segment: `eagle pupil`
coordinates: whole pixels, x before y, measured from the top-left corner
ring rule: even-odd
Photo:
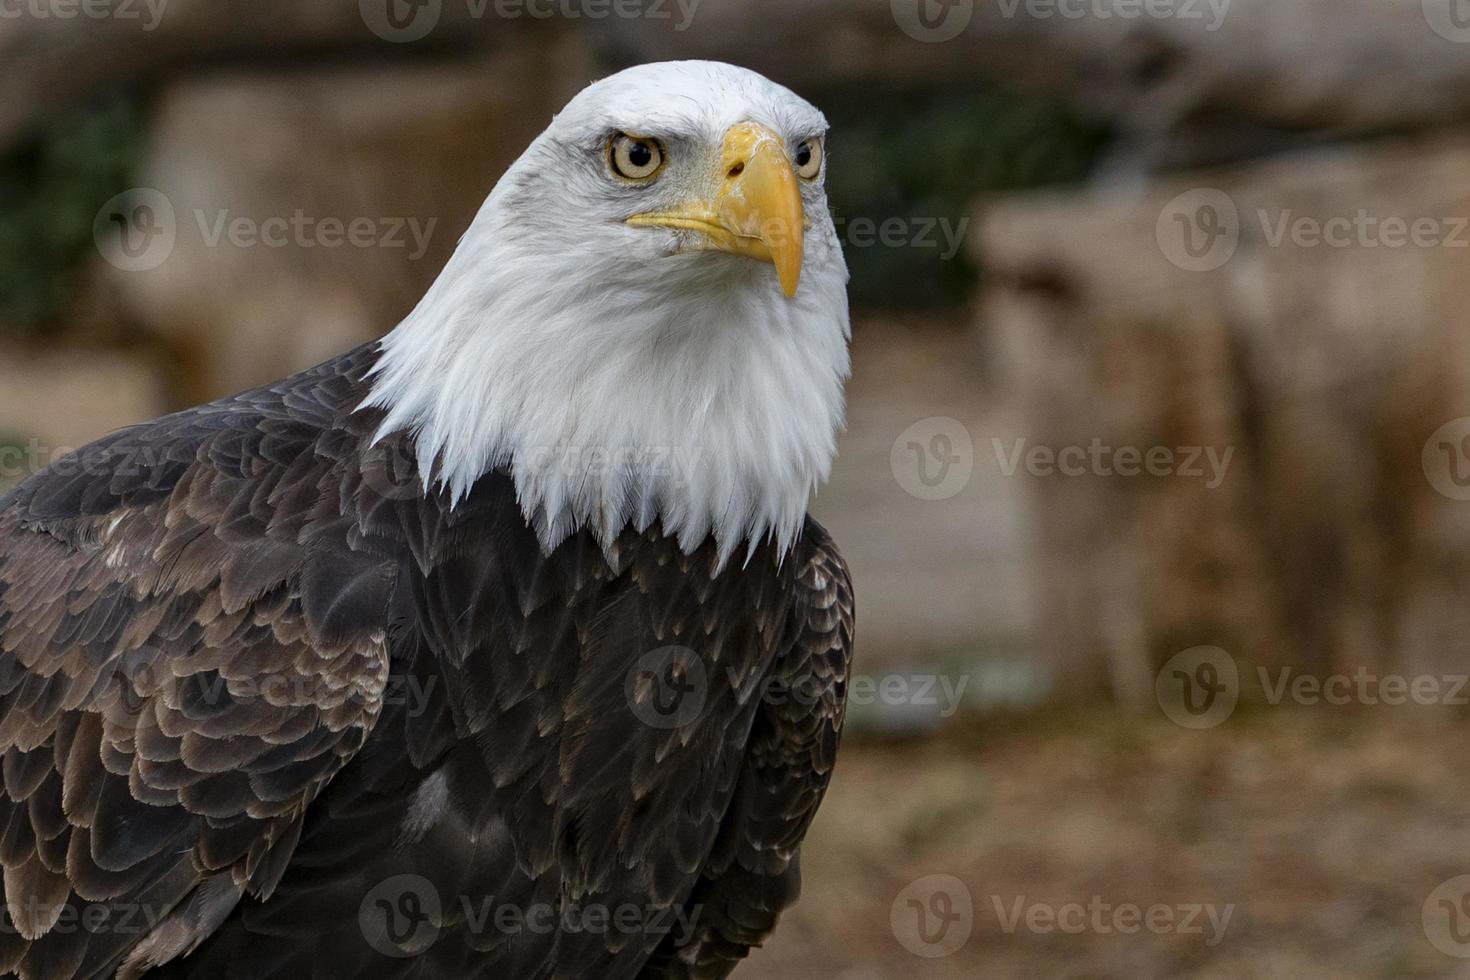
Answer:
[[[652,160],[652,154],[651,150],[647,144],[641,142],[633,144],[629,151],[629,161],[635,167],[640,169],[649,165]]]
[[[797,154],[797,164],[801,167],[805,167],[811,162],[812,154],[810,144],[803,143],[799,148]]]

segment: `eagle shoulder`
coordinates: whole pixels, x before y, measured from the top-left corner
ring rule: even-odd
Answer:
[[[4,898],[13,929],[0,930],[0,970],[59,977],[88,975],[124,960],[135,971],[185,952],[245,894],[269,895],[290,859],[306,807],[364,743],[381,709],[388,672],[387,614],[396,581],[395,563],[349,544],[359,523],[347,440],[335,425],[350,369],[340,366],[112,435],[33,477],[0,501],[0,816]],[[58,929],[58,923],[89,915],[110,919],[142,907],[155,929]]]

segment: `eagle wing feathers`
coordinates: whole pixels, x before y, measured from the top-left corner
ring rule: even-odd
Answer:
[[[132,947],[134,970],[186,951],[245,894],[268,896],[288,864],[307,806],[364,742],[380,710],[388,673],[387,613],[396,579],[395,565],[346,547],[347,535],[318,532],[353,522],[340,506],[343,460],[333,456],[325,397],[293,397],[291,418],[269,414],[281,396],[252,395],[116,434],[28,481],[0,503],[0,822],[0,863],[10,929],[0,930],[0,971],[38,978],[109,976]]]
[[[825,529],[809,518],[804,538],[804,560],[795,581],[783,651],[765,683],[765,695],[746,745],[743,765],[715,845],[686,904],[698,912],[699,929],[683,946],[669,937],[644,970],[646,980],[713,980],[725,977],[774,931],[780,912],[796,901],[800,889],[799,848],[829,784],[844,720],[854,632],[854,596],[848,567]]]

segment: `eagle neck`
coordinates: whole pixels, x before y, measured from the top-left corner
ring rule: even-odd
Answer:
[[[766,268],[744,259],[711,263],[711,256],[692,256],[720,273],[679,279],[680,262],[645,280],[562,255],[545,257],[539,270],[519,264],[514,275],[474,244],[498,237],[491,233],[468,236],[439,280],[409,317],[385,339],[364,406],[385,411],[378,438],[407,430],[415,445],[424,485],[460,502],[483,475],[501,469],[512,475],[521,512],[548,553],[570,534],[585,527],[609,548],[622,531],[660,525],[688,554],[713,537],[722,560],[769,540],[784,554],[800,535],[811,495],[828,476],[843,422],[843,387],[849,372],[846,281],[812,276],[794,301],[781,296]]]

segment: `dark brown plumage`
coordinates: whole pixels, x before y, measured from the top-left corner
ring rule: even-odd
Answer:
[[[370,346],[285,382],[107,437],[0,499],[0,858],[7,915],[0,937],[0,971],[34,980],[126,976],[203,978],[722,977],[768,934],[797,891],[798,848],[827,784],[842,724],[854,609],[846,569],[825,532],[812,521],[784,562],[768,544],[719,571],[712,541],[687,556],[657,529],[623,532],[609,556],[588,533],[575,534],[546,556],[523,520],[506,473],[490,472],[457,507],[420,484],[411,442],[404,433],[371,443],[381,414],[358,411],[377,352]],[[699,710],[664,723],[665,681],[681,680]],[[545,909],[560,925],[511,927],[496,911]],[[633,907],[642,914],[592,929],[588,914]]]

